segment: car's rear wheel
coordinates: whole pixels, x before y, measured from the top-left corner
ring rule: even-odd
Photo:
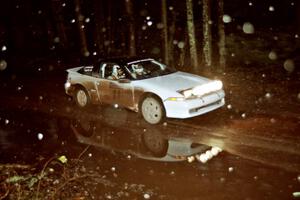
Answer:
[[[163,106],[160,100],[156,97],[152,95],[147,95],[143,100],[140,107],[142,115],[145,120],[146,121],[151,124],[157,124],[161,123],[165,116],[165,111]]]
[[[76,103],[79,107],[84,108],[88,106],[90,102],[90,98],[87,92],[84,88],[80,87],[78,87],[75,91],[74,95],[74,99]]]

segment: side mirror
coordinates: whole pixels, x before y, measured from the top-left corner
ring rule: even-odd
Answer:
[[[117,81],[120,83],[128,83],[132,82],[128,79],[121,79]]]

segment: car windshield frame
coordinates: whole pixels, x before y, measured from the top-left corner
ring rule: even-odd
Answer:
[[[127,71],[128,71],[132,78],[132,80],[140,80],[147,79],[170,74],[176,72],[177,70],[157,61],[153,59],[142,59],[144,60],[140,60],[134,61],[127,63],[125,67]],[[134,67],[132,66],[139,66],[137,65],[142,66],[143,70],[142,74],[141,72],[140,74],[134,71]]]

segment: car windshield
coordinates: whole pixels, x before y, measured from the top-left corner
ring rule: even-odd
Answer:
[[[134,80],[146,79],[149,78],[166,75],[172,73],[174,73],[176,70],[172,68],[168,67],[164,64],[152,59],[148,59],[146,60],[141,60],[133,62],[128,63],[127,65],[127,69]]]

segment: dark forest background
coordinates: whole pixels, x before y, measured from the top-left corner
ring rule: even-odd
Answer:
[[[11,0],[9,1],[1,1],[0,24],[0,35],[1,59],[5,59],[10,66],[17,62],[27,63],[35,59],[54,56],[64,60],[83,60],[87,61],[105,57],[128,56],[154,57],[178,67],[191,65],[188,37],[186,1],[180,0],[166,1],[166,10],[164,14],[162,0],[30,0]],[[222,13],[219,9],[219,0],[200,1],[192,0],[195,31],[195,38],[199,65],[205,66],[203,51],[203,11],[203,4],[209,2],[209,16],[210,14],[212,65],[218,66],[220,54],[219,48],[220,36],[219,32],[220,24],[219,18],[226,14],[231,17],[231,22],[224,25],[226,40],[226,61],[228,67],[238,63],[274,62],[267,57],[270,51],[277,52],[278,60],[293,57],[297,54],[299,45],[298,33],[300,32],[300,2],[290,0],[269,0],[263,1],[255,0],[251,1],[243,0],[224,0]],[[254,34],[245,34],[242,30],[243,22],[251,22],[255,28]],[[270,11],[270,5],[275,9]],[[167,29],[163,29],[166,22]],[[168,61],[164,54],[168,54]],[[165,15],[167,22],[163,21]]]

